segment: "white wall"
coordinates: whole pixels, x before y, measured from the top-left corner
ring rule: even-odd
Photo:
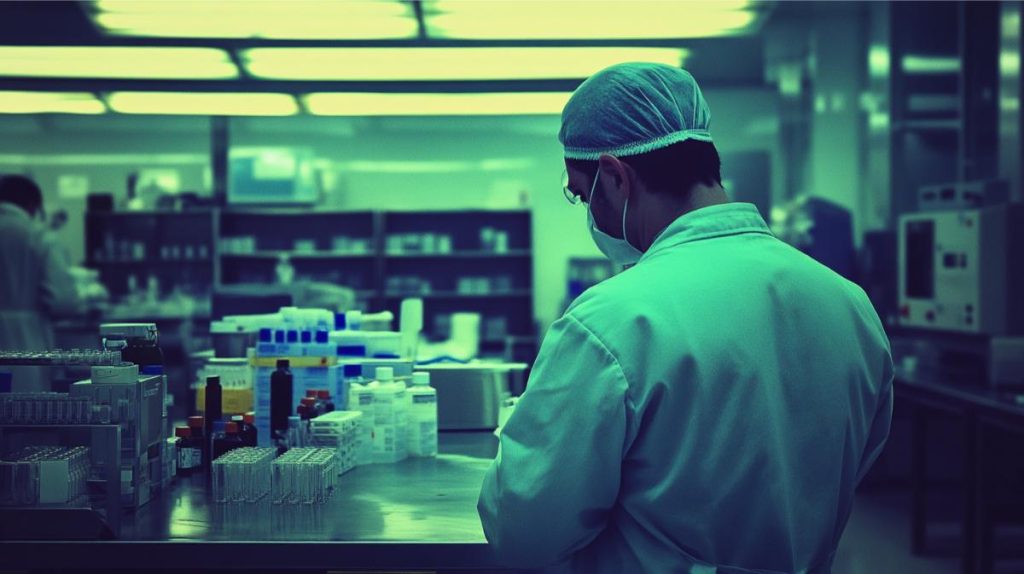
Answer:
[[[551,117],[421,118],[241,118],[231,123],[232,146],[305,146],[334,165],[337,180],[326,203],[338,209],[375,209],[532,208],[534,225],[536,316],[543,330],[558,315],[564,294],[567,259],[578,256],[600,256],[586,231],[584,208],[567,204],[560,190],[563,161],[557,138],[559,118]],[[60,175],[79,174],[89,177],[91,189],[123,194],[128,173],[142,167],[171,167],[180,171],[184,189],[208,189],[209,126],[206,118],[100,116],[96,117],[49,117],[0,116],[0,171],[30,171],[44,188],[51,204],[68,208],[73,218],[62,236],[75,258],[82,260],[82,199],[55,197]],[[778,201],[785,196],[777,147],[777,100],[773,89],[705,89],[705,94],[713,113],[712,130],[722,155],[740,151],[765,150],[773,155],[772,194]],[[729,164],[723,165],[723,178],[729,180]]]

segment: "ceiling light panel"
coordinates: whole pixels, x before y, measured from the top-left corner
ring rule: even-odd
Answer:
[[[687,50],[678,48],[600,47],[492,47],[460,48],[255,48],[244,51],[241,56],[249,73],[258,78],[284,80],[401,81],[582,79],[612,64],[631,61],[657,62],[680,67],[688,54]]]
[[[219,1],[114,0],[95,2],[92,18],[100,29],[111,35],[195,38],[335,39],[352,40],[414,38],[418,36],[418,24],[411,3],[394,0],[365,1],[361,0],[332,0],[253,1],[247,0]]]
[[[0,91],[0,113],[7,114],[63,113],[68,114],[103,114],[106,110],[105,105],[92,94],[87,92],[45,92],[23,91]]]
[[[219,93],[173,92],[113,92],[107,96],[107,103],[113,111],[128,114],[185,115],[265,116],[285,116],[297,114],[299,110],[294,97],[288,94],[272,93],[247,93],[229,92]]]
[[[485,2],[469,0],[425,0],[423,6],[427,36],[431,38],[486,40],[565,39],[674,39],[709,37],[741,34],[750,31],[759,16],[755,3],[747,0],[718,0],[706,1],[596,0],[585,2],[569,0],[494,0]]]
[[[119,47],[97,46],[78,47],[48,46],[0,46],[0,76],[123,79],[235,79],[239,71],[225,51],[212,48],[168,47]]]
[[[498,92],[494,93],[313,93],[303,97],[306,110],[315,115],[368,116],[430,116],[445,115],[456,116],[479,115],[529,115],[560,114],[571,94],[566,92]]]

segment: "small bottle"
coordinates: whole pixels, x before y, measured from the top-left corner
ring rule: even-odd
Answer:
[[[301,401],[298,412],[300,417],[300,432],[303,438],[302,442],[303,446],[307,445],[310,432],[310,420],[318,416],[316,409],[316,399],[309,397],[305,397]]]
[[[244,424],[241,432],[243,440],[247,446],[255,447],[258,443],[258,431],[255,425],[255,412],[248,412],[243,415],[243,420]]]
[[[287,448],[294,448],[304,446],[302,442],[301,425],[302,422],[299,416],[293,415],[288,417],[288,428],[286,434],[285,444]]]
[[[408,390],[409,402],[408,441],[409,455],[419,457],[435,457],[438,451],[437,418],[437,399],[436,390],[429,385],[430,379],[429,373],[416,371],[413,375],[413,384]]]
[[[270,417],[271,441],[279,440],[283,442],[286,438],[289,428],[288,424],[289,418],[293,413],[292,400],[293,377],[289,369],[289,360],[280,358],[277,362],[277,369],[271,376],[271,394]]]
[[[215,421],[219,421],[223,418],[222,403],[222,389],[219,376],[211,376],[206,379],[205,395],[204,414],[208,431]]]
[[[317,393],[318,399],[323,406],[323,410],[321,414],[332,412],[335,410],[335,406],[331,398],[330,392],[327,390],[319,390]]]
[[[233,422],[225,422],[223,433],[219,437],[215,439],[213,449],[213,460],[215,460],[227,452],[244,446],[237,423]]]
[[[175,429],[176,443],[176,454],[177,476],[189,476],[201,468],[202,454],[202,450],[201,443],[196,445],[196,439],[192,439],[190,427],[178,427]]]
[[[218,420],[213,422],[212,429],[205,442],[208,447],[207,451],[210,455],[204,458],[205,467],[209,471],[213,461],[220,455],[216,451],[220,441],[224,439],[226,424],[224,420]]]
[[[193,464],[190,472],[185,474],[190,474],[202,470],[208,453],[205,432],[204,434],[205,418],[202,416],[192,416],[187,419],[189,431],[189,448],[195,449],[190,452]]]

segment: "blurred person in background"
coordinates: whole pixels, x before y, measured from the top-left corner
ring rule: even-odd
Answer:
[[[0,175],[0,351],[42,351],[55,348],[53,322],[55,318],[77,314],[84,309],[66,254],[56,241],[46,223],[42,192],[32,179],[18,175]],[[50,390],[49,376],[45,369],[31,367],[13,369],[13,390],[21,392]]]

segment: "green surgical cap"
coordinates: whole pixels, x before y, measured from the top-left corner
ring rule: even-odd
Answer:
[[[709,108],[694,77],[685,70],[667,65],[650,63],[624,63],[609,67],[593,75],[577,88],[563,110],[559,140],[564,147],[565,159],[596,160],[603,154],[626,156],[642,154],[690,139],[711,142]]]

